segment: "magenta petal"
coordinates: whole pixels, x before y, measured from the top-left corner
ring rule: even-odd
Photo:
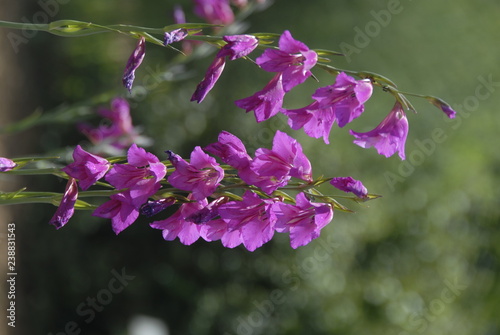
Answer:
[[[62,197],[60,204],[55,213],[49,222],[49,223],[53,225],[58,229],[62,227],[67,223],[74,213],[74,206],[77,200],[78,194],[78,189],[76,181],[74,178],[69,178],[66,187],[65,192]]]
[[[290,244],[293,249],[297,249],[298,247],[306,245],[319,236],[319,232],[316,230],[314,225],[311,224],[307,225],[298,225],[290,229]]]
[[[144,58],[145,54],[145,44],[146,46],[145,38],[141,36],[135,49],[128,61],[126,67],[122,80],[124,86],[125,86],[130,92],[135,78],[135,72],[142,62]]]
[[[361,115],[364,110],[364,103],[371,97],[372,91],[372,85],[370,81],[366,79],[358,81],[342,72],[337,77],[334,85],[318,88],[312,97],[319,103],[319,108],[332,108],[335,114],[339,127],[344,127],[345,125]]]
[[[303,52],[309,50],[309,48],[303,43],[294,39],[291,34],[289,30],[285,30],[280,37],[279,44],[279,49],[290,54],[294,54]]]
[[[212,220],[202,225],[200,229],[200,234],[203,239],[207,241],[213,241],[220,240],[222,237],[227,231],[227,224],[225,221],[221,220]]]
[[[290,232],[290,244],[294,249],[307,244],[313,239],[319,237],[321,229],[331,221],[333,217],[333,211],[330,205],[319,203],[311,203],[304,193],[299,193],[296,197],[296,205],[281,203],[272,204],[272,210],[276,218],[276,230],[279,232]]]
[[[347,192],[351,192],[360,198],[364,198],[367,196],[368,192],[365,186],[358,180],[356,180],[351,177],[339,177],[331,179],[330,184],[338,189]]]
[[[235,104],[239,107],[247,111],[245,112],[254,111],[257,122],[261,122],[266,120],[277,114],[281,109],[285,93],[282,84],[282,76],[279,72],[262,90],[249,97],[235,101]]]
[[[401,159],[405,160],[405,144],[409,127],[407,118],[402,108],[401,104],[397,102],[394,107],[384,120],[374,129],[365,133],[360,133],[350,130],[351,135],[355,137],[354,143],[364,148],[375,147],[378,153],[387,157],[389,157],[398,152]]]
[[[245,225],[241,229],[241,235],[244,245],[248,250],[252,252],[266,243],[271,240],[274,234],[274,224],[269,220],[252,220]]]
[[[0,172],[10,171],[11,170],[17,166],[17,164],[13,161],[10,159],[2,157],[0,157]]]
[[[111,195],[110,200],[104,203],[94,210],[92,215],[98,217],[107,218],[112,220],[112,228],[116,235],[118,234],[135,222],[139,214],[139,212],[132,203],[132,200],[128,192],[125,192]]]
[[[221,238],[221,242],[224,247],[230,248],[234,248],[239,245],[243,243],[241,233],[238,229],[234,231],[227,231]]]
[[[68,175],[79,180],[79,185],[82,190],[86,190],[104,176],[110,167],[110,163],[105,159],[89,153],[82,149],[80,145],[77,145],[73,153],[74,162],[62,169]]]
[[[135,167],[141,167],[146,166],[152,163],[158,163],[159,159],[154,155],[148,152],[147,153],[145,149],[138,147],[134,142],[129,149],[127,155],[127,160],[129,164]]]
[[[222,57],[227,56],[231,60],[233,60],[244,57],[251,53],[258,45],[258,39],[251,35],[233,35],[231,36],[224,36],[223,38],[227,43],[219,52],[217,56]]]
[[[274,233],[274,228],[275,218],[270,211],[272,201],[260,199],[254,192],[246,191],[243,197],[242,201],[231,201],[219,207],[219,215],[228,225],[229,231],[240,231],[243,243],[249,251],[253,251],[271,239]]]
[[[220,157],[223,162],[237,169],[241,169],[246,167],[249,165],[251,158],[247,153],[247,151],[243,143],[239,138],[232,134],[226,131],[222,131],[218,137],[218,142],[209,145],[204,148],[204,150],[216,156]]]
[[[195,91],[192,96],[190,100],[193,101],[197,101],[197,103],[201,103],[205,98],[206,96],[212,89],[221,75],[225,66],[225,57],[216,57],[207,70],[205,76],[201,82],[197,86]]]
[[[224,176],[224,171],[213,157],[207,156],[198,145],[191,154],[190,164],[188,163],[181,158],[177,158],[173,164],[176,169],[168,178],[168,182],[174,187],[183,190],[192,192],[194,199],[201,200],[211,195],[216,189]]]
[[[186,220],[186,218],[205,207],[208,201],[204,200],[193,203],[183,203],[174,214],[165,220],[155,221],[149,225],[152,227],[158,229],[162,229],[162,235],[165,240],[174,240],[177,236],[183,244],[190,245],[199,239],[201,227],[202,226]]]

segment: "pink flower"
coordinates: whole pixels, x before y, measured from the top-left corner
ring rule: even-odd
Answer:
[[[138,218],[139,212],[137,208],[134,204],[134,202],[130,195],[130,191],[125,191],[121,193],[111,195],[110,200],[104,203],[94,210],[92,215],[98,217],[111,219],[112,223],[112,229],[117,235],[132,224]]]
[[[335,114],[333,106],[329,106],[321,107],[319,103],[316,101],[307,106],[299,109],[283,109],[282,112],[289,117],[288,123],[292,129],[297,130],[303,128],[305,133],[309,136],[315,138],[323,137],[324,143],[329,144],[329,135],[334,122],[335,122]]]
[[[309,161],[303,152],[301,145],[297,141],[281,131],[277,131],[273,140],[273,145],[272,150],[261,148],[256,150],[255,157],[250,166],[252,170],[259,178],[250,182],[262,189],[266,193],[270,194],[278,188],[286,185],[291,177],[293,177],[308,181],[312,181],[312,168]]]
[[[62,169],[68,175],[79,180],[79,185],[82,190],[86,190],[104,176],[110,167],[110,163],[105,159],[89,153],[82,149],[80,145],[77,145],[73,153],[74,162]]]
[[[140,66],[144,58],[145,54],[145,47],[146,45],[145,38],[141,36],[135,49],[129,58],[126,66],[122,80],[123,84],[128,91],[132,91],[131,90],[135,77],[135,73],[136,69]]]
[[[221,75],[225,66],[225,57],[216,57],[211,64],[208,69],[202,81],[197,85],[196,89],[191,98],[190,101],[196,101],[200,103],[204,100],[206,96],[212,89]]]
[[[188,217],[205,207],[207,204],[206,198],[202,201],[186,203],[182,204],[176,212],[168,218],[164,220],[156,221],[150,224],[151,227],[157,229],[162,229],[163,239],[171,241],[178,237],[183,244],[190,245],[197,241],[200,236],[201,225],[195,223],[186,219]],[[190,195],[189,199],[193,199]]]
[[[342,191],[347,192],[351,192],[359,198],[366,198],[368,193],[366,188],[361,181],[353,179],[352,177],[336,177],[338,178],[333,178],[330,182],[331,185]]]
[[[266,71],[271,72],[278,72],[283,74],[283,88],[286,93],[294,87],[304,82],[312,73],[309,71],[317,64],[317,53],[310,49],[303,43],[294,39],[289,31],[284,31],[279,40],[279,50],[271,49],[267,49],[261,56],[256,59],[257,64]]]
[[[395,106],[383,121],[374,129],[365,133],[360,133],[350,130],[350,134],[356,137],[354,143],[364,148],[375,147],[378,153],[387,157],[389,157],[398,152],[401,159],[405,160],[405,144],[409,127],[407,118],[400,103],[396,102]]]
[[[239,58],[245,57],[253,51],[258,45],[258,39],[251,35],[231,35],[227,36],[224,36],[223,39],[227,44],[223,46],[219,52],[218,51],[217,57],[223,57],[227,56],[231,60],[235,60]]]
[[[307,244],[312,240],[319,237],[321,229],[327,225],[333,219],[333,210],[330,205],[321,203],[313,203],[308,200],[304,193],[299,193],[296,197],[296,205],[287,204],[278,202],[271,206],[276,218],[276,230],[279,232],[289,232],[291,245],[294,249]]]
[[[334,85],[318,88],[312,96],[316,101],[305,107],[298,109],[283,109],[282,112],[289,117],[289,125],[295,130],[303,128],[306,134],[315,138],[323,137],[326,144],[329,144],[329,135],[334,122],[337,121],[340,128],[361,115],[364,110],[364,104],[370,97],[372,93],[372,83],[368,80],[356,80],[342,72],[337,77]]]
[[[69,178],[67,183],[66,188],[59,205],[55,213],[49,222],[49,223],[53,225],[58,229],[62,227],[67,223],[74,213],[74,206],[77,200],[78,194],[78,189],[76,181],[74,178]]]
[[[168,182],[174,187],[183,190],[192,192],[194,200],[201,200],[211,195],[215,190],[224,176],[224,171],[214,159],[203,152],[201,148],[197,145],[191,154],[190,160],[189,164],[179,156],[169,151],[167,152],[175,170],[168,178]]]
[[[230,230],[227,222],[221,219],[215,219],[217,220],[212,220],[202,225],[200,229],[200,233],[203,239],[207,241],[212,241],[221,240],[222,245],[227,248],[234,248],[239,245],[243,243],[241,230]]]
[[[218,142],[209,145],[204,148],[204,150],[216,156],[220,157],[223,162],[231,166],[236,169],[243,169],[248,167],[252,158],[248,154],[246,148],[243,143],[239,138],[232,134],[226,131],[222,131],[218,137]]]
[[[356,80],[342,72],[337,77],[334,85],[319,88],[312,96],[315,100],[319,102],[320,107],[332,107],[339,127],[344,127],[345,125],[361,115],[364,110],[364,104],[371,96],[373,89],[370,80],[366,79],[360,80]]]
[[[209,91],[211,91],[214,86],[221,75],[225,66],[226,56],[231,60],[247,56],[250,53],[257,47],[258,41],[255,37],[248,35],[236,35],[232,36],[224,36],[223,39],[228,43],[222,47],[209,67],[202,81],[198,84],[196,89],[190,100],[195,101],[199,103],[204,100]]]
[[[235,104],[239,107],[247,111],[245,112],[254,111],[257,122],[262,122],[277,114],[280,110],[282,106],[285,93],[282,82],[282,74],[278,73],[262,90],[249,97],[235,101]]]
[[[242,201],[231,201],[220,206],[218,210],[220,216],[227,224],[228,231],[239,231],[244,245],[249,251],[253,251],[271,239],[274,234],[274,224],[276,219],[270,210],[273,200],[262,200],[259,196],[252,192],[246,191],[243,197]]]
[[[127,156],[128,164],[115,164],[111,170],[107,174],[105,179],[117,189],[122,189],[126,188],[130,190],[130,196],[134,205],[138,208],[152,195],[161,188],[160,181],[166,176],[166,168],[164,164],[160,162],[157,157],[134,144],[129,148]]]
[[[0,172],[4,172],[9,171],[16,167],[17,165],[15,162],[10,159],[2,157],[0,157]]]

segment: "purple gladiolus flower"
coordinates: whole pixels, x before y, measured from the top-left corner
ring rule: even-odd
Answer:
[[[312,240],[320,236],[320,230],[328,224],[333,219],[333,210],[330,205],[321,203],[313,203],[308,200],[304,193],[299,193],[296,197],[296,205],[292,205],[283,203],[276,203],[272,206],[272,210],[276,218],[276,230],[279,232],[289,232],[291,245],[294,249],[307,244]]]
[[[259,196],[252,192],[246,191],[243,197],[242,201],[231,201],[220,206],[218,210],[220,216],[228,225],[228,230],[231,231],[239,230],[241,233],[241,238],[245,247],[250,251],[253,251],[271,239],[274,234],[274,226],[276,219],[271,210],[273,200],[262,200]]]
[[[146,46],[145,38],[141,36],[136,47],[134,51],[129,58],[124,73],[122,80],[124,86],[130,93],[135,77],[135,73],[136,69],[140,66],[144,58],[145,54],[145,44]]]
[[[305,107],[298,109],[283,109],[282,112],[289,117],[289,124],[291,128],[297,130],[303,128],[306,134],[314,138],[323,137],[326,144],[329,144],[329,135],[334,122],[337,121],[339,127],[343,127],[354,119],[360,116],[364,109],[364,104],[370,97],[372,93],[372,83],[368,80],[361,80],[357,81],[344,73],[340,73],[337,77],[334,85],[319,88],[312,96],[316,101]]]
[[[162,229],[163,239],[171,241],[178,237],[183,244],[190,245],[200,238],[200,233],[201,225],[192,222],[185,219],[205,207],[207,204],[206,198],[201,201],[182,204],[174,214],[165,220],[155,221],[149,225],[156,229]],[[190,195],[189,199],[192,199]]]
[[[409,128],[408,121],[400,103],[396,102],[395,106],[383,121],[374,129],[365,133],[360,133],[350,130],[350,134],[356,137],[354,143],[364,148],[375,147],[379,154],[389,157],[398,152],[401,159],[405,160],[405,144]]]
[[[315,138],[323,137],[324,143],[329,144],[329,135],[334,122],[336,120],[333,106],[320,107],[319,103],[316,101],[307,106],[299,109],[283,109],[282,112],[289,117],[288,123],[292,129],[297,130],[303,128],[305,133],[309,136]]]
[[[129,148],[127,156],[128,164],[115,164],[111,170],[107,174],[105,178],[111,185],[118,189],[128,188],[130,192],[130,196],[134,205],[138,208],[142,204],[161,187],[160,182],[166,175],[166,166],[155,156],[134,144]]]
[[[54,215],[49,222],[49,223],[53,225],[58,229],[62,227],[67,223],[74,213],[74,206],[77,200],[78,194],[78,189],[76,179],[70,177],[67,183],[66,188],[60,203]]]
[[[226,25],[232,23],[234,20],[234,14],[231,8],[228,0],[194,0],[195,7],[194,8],[194,13],[198,16],[204,19],[209,23],[214,24],[221,24]]]
[[[121,193],[111,195],[110,200],[104,203],[94,210],[92,215],[98,217],[111,219],[112,223],[112,229],[117,235],[132,224],[138,218],[139,212],[137,208],[134,204],[134,202],[130,195],[130,191],[126,191]]]
[[[257,47],[258,41],[255,37],[248,35],[236,35],[232,36],[224,36],[223,39],[228,43],[221,48],[206,72],[204,79],[200,82],[191,98],[191,101],[196,101],[199,103],[204,100],[209,91],[213,88],[215,84],[221,75],[225,66],[226,56],[231,60],[247,56],[250,53]]]
[[[256,59],[257,64],[266,71],[271,72],[278,72],[283,74],[283,88],[286,93],[294,87],[304,82],[312,74],[310,70],[316,65],[318,56],[316,52],[310,49],[303,43],[294,39],[289,31],[284,31],[279,40],[279,50],[271,49],[267,49],[261,56]]]
[[[182,28],[178,28],[180,29],[176,29],[169,32],[165,32],[164,35],[164,45],[166,46],[173,43],[181,41],[188,36],[187,30]]]
[[[337,77],[334,85],[329,86],[317,89],[315,93],[312,96],[315,100],[319,102],[320,107],[332,106],[335,113],[335,118],[338,124],[342,129],[345,125],[361,115],[364,110],[364,104],[371,96],[373,89],[371,82],[367,79],[359,80],[358,81],[342,72]]]
[[[301,145],[297,141],[281,131],[277,131],[273,140],[273,145],[272,150],[264,148],[260,148],[256,150],[255,157],[250,165],[251,169],[259,178],[250,182],[259,187],[265,192],[270,194],[278,188],[286,185],[292,176],[293,177],[308,181],[312,181],[312,169],[309,161],[303,152]]]
[[[359,198],[366,198],[368,193],[366,188],[361,181],[354,179],[351,177],[339,177],[331,179],[330,184],[338,189],[346,192],[351,192]]]
[[[168,181],[173,187],[187,191],[191,191],[195,200],[201,200],[211,195],[215,190],[224,176],[224,171],[219,165],[214,158],[209,156],[203,152],[201,148],[197,145],[191,154],[189,164],[179,156],[168,151],[169,157],[176,170],[168,177]]]
[[[17,165],[15,162],[10,159],[2,157],[0,157],[0,172],[4,172],[9,171],[16,167]]]
[[[258,45],[258,39],[251,35],[232,35],[230,36],[224,36],[223,39],[227,44],[223,46],[219,52],[218,51],[217,57],[223,57],[227,56],[231,60],[233,60],[244,57],[251,53]]]
[[[212,89],[222,73],[225,66],[225,57],[216,57],[211,64],[208,69],[202,81],[197,85],[196,89],[191,98],[190,101],[196,101],[200,103],[204,100],[209,91]]]
[[[239,138],[232,134],[226,131],[222,131],[218,137],[218,142],[209,145],[204,148],[204,150],[216,156],[220,157],[223,162],[229,165],[238,170],[243,169],[249,166],[251,159],[247,152],[246,148],[243,143]]]
[[[245,112],[254,111],[257,122],[261,122],[266,120],[277,114],[280,110],[282,106],[285,93],[282,82],[282,74],[278,73],[262,90],[249,97],[235,101],[235,104],[239,107],[247,111]]]
[[[78,179],[81,190],[86,190],[104,176],[110,167],[110,163],[105,159],[89,153],[82,149],[80,145],[77,145],[73,153],[74,162],[62,169],[67,174],[71,177]]]

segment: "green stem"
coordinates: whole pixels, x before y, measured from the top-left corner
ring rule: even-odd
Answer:
[[[61,173],[60,169],[54,168],[47,168],[43,169],[24,169],[14,170],[2,172],[3,174],[22,175],[51,175],[55,174],[58,175]]]
[[[47,31],[48,33],[49,28],[49,24],[41,24],[23,23],[6,21],[0,20],[0,26],[3,27],[15,29],[26,29],[40,31]]]

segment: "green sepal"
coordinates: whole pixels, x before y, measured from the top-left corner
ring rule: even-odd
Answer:
[[[319,55],[317,56],[324,56],[322,55],[331,56],[345,56],[343,53],[335,51],[323,49],[311,49],[314,51]]]

